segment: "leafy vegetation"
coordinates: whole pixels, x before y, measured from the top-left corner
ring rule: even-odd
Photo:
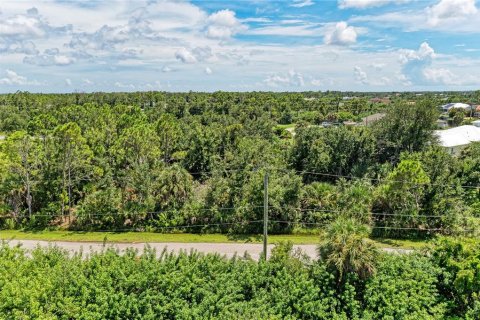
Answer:
[[[70,94],[33,94],[19,92],[0,96],[0,130],[6,137],[0,141],[0,227],[5,228],[175,232],[257,234],[262,231],[263,205],[263,177],[269,174],[269,233],[285,234],[329,224],[340,218],[351,219],[368,226],[374,235],[385,237],[428,237],[438,233],[463,235],[476,230],[479,202],[478,146],[474,143],[458,158],[435,146],[433,131],[438,114],[437,109],[445,97],[433,94],[390,94],[389,105],[370,98],[381,95],[331,92],[281,93],[166,93],[162,92]],[[387,115],[382,119],[362,125],[361,118],[374,113]],[[479,98],[469,93],[464,93],[469,100]],[[342,124],[347,121],[357,121],[358,125]],[[457,99],[457,94],[450,94],[446,99]]]
[[[287,243],[276,246],[269,260],[256,262],[246,257],[223,258],[217,255],[205,255],[194,252],[175,254],[154,251],[148,248],[141,254],[132,250],[120,254],[111,249],[85,256],[81,254],[70,254],[54,247],[43,249],[38,248],[29,253],[19,247],[0,245],[0,318],[11,319],[229,319],[426,319],[478,319],[479,302],[478,271],[478,258],[480,253],[479,244],[444,238],[438,240],[438,244],[423,254],[379,254],[374,261],[376,272],[360,277],[356,272],[346,272],[339,282],[336,270],[323,260],[309,260]]]

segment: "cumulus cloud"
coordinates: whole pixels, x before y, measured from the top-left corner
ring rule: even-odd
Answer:
[[[449,70],[445,68],[436,68],[431,65],[437,56],[434,50],[427,42],[423,42],[420,46],[418,50],[401,50],[400,53],[399,59],[402,66],[402,72],[403,76],[400,80],[404,83],[409,84],[434,84],[455,85],[460,84],[458,77]]]
[[[98,30],[92,33],[78,33],[73,36],[68,46],[73,49],[82,50],[104,50],[113,49],[116,44],[120,44],[125,42],[130,39],[130,28],[127,26],[117,26],[113,27],[105,25]]]
[[[197,62],[197,60],[195,56],[188,50],[185,48],[181,48],[175,52],[175,58],[179,60],[184,63],[192,64]]]
[[[293,7],[297,7],[300,8],[308,6],[314,5],[314,2],[311,0],[293,0],[293,3],[289,6]]]
[[[106,24],[96,30],[88,32],[74,32],[67,46],[69,48],[74,50],[78,58],[82,58],[89,59],[96,56],[109,57],[113,59],[122,60],[137,58],[143,53],[142,49],[137,47],[139,44],[153,42],[157,45],[162,44],[169,43],[173,40],[160,35],[160,32],[153,27],[153,22],[148,19],[150,13],[148,12],[147,7],[140,7],[130,12],[126,15],[128,21],[111,25]]]
[[[363,84],[368,84],[368,77],[366,73],[359,66],[355,66],[354,69],[354,76],[356,81],[359,82]]]
[[[423,77],[430,82],[436,83],[440,84],[453,85],[459,84],[459,80],[457,76],[453,74],[450,70],[443,68],[434,68],[428,67],[430,68],[425,68],[423,71]]]
[[[436,55],[434,49],[430,47],[430,46],[427,42],[423,42],[420,46],[418,50],[410,50],[404,49],[400,51],[400,56],[399,58],[401,63],[405,64],[410,62],[413,61],[421,61],[430,62]]]
[[[185,49],[187,48],[182,48],[178,49],[175,53],[175,58],[180,61],[184,63],[191,64],[193,64],[197,62],[206,61],[212,57],[213,57],[213,54],[211,48],[207,46],[203,47],[196,47],[191,50]]]
[[[351,17],[350,22],[363,22],[374,23],[381,27],[391,26],[396,28],[401,27],[407,31],[430,30],[437,32],[462,33],[466,32],[473,33],[478,33],[480,29],[480,16],[479,11],[476,5],[476,0],[437,0],[436,4],[420,9],[411,9],[403,11],[395,11],[387,12],[376,15],[359,15]]]
[[[173,71],[172,68],[169,67],[169,66],[165,66],[160,70],[164,73],[172,72]]]
[[[72,82],[71,79],[67,78],[65,80],[65,85],[69,87],[72,86]]]
[[[46,35],[46,30],[45,26],[39,18],[27,15],[18,15],[5,19],[0,22],[0,36],[12,36],[26,38],[33,38],[42,37]]]
[[[213,72],[210,67],[206,67],[204,71],[206,73],[204,74],[211,75]]]
[[[72,26],[69,25],[65,26],[55,27],[49,24],[38,12],[37,8],[31,8],[24,14],[19,14],[5,18],[0,21],[0,37],[14,39],[30,39],[47,37],[53,34],[60,34],[71,30]]]
[[[405,83],[425,83],[427,79],[425,78],[424,74],[424,70],[431,65],[432,61],[436,56],[434,51],[427,42],[423,42],[420,46],[418,50],[400,50],[399,60],[402,65],[402,73],[405,78],[402,82]]]
[[[26,56],[23,60],[24,63],[35,65],[44,66],[49,66],[53,65],[62,66],[68,65],[73,63],[74,59],[66,55],[60,53],[59,48],[50,48],[52,49],[47,49],[41,54],[34,55],[30,56]]]
[[[227,9],[216,12],[210,15],[207,19],[207,24],[208,26],[206,32],[207,37],[217,39],[228,39],[230,38],[240,31],[245,29],[245,28],[236,17],[235,12]]]
[[[432,26],[436,26],[445,21],[462,20],[477,13],[478,11],[475,4],[475,0],[441,0],[439,3],[426,9],[428,17],[428,23]]]
[[[324,41],[326,44],[343,45],[347,45],[354,44],[357,39],[357,31],[355,27],[350,26],[345,22],[337,22],[334,26],[329,27],[326,32],[324,37]]]
[[[412,0],[339,0],[338,3],[339,8],[344,9],[350,8],[363,9],[367,8],[383,6],[389,4],[400,4],[409,2]]]
[[[85,86],[90,86],[94,85],[94,82],[87,78],[86,78],[82,80],[82,84]]]
[[[10,54],[17,53],[22,53],[30,55],[35,55],[39,53],[33,40],[50,37],[56,35],[63,35],[70,31],[72,26],[55,27],[49,24],[38,12],[37,8],[30,8],[23,14],[18,14],[11,16],[3,17],[0,21],[0,53],[6,53]]]
[[[38,54],[38,49],[37,51],[36,46],[32,41],[24,40],[15,40],[11,39],[3,38],[0,37],[0,53],[22,53],[32,55]]]
[[[293,69],[291,69],[288,73],[284,74],[276,74],[270,75],[263,81],[267,86],[274,87],[285,87],[294,86],[298,87],[306,85],[305,84],[304,79],[302,74],[297,72]]]
[[[374,63],[376,62],[369,64],[368,66],[372,68],[377,71],[382,71],[383,69],[386,65],[385,63]]]
[[[25,77],[18,74],[14,71],[7,68],[5,72],[6,76],[5,77],[0,79],[0,84],[7,85],[37,85],[40,84],[36,81],[30,81]]]
[[[117,82],[119,81],[115,82],[114,86],[118,88],[125,89],[133,90],[135,89],[135,85],[131,84],[125,84],[121,82]]]

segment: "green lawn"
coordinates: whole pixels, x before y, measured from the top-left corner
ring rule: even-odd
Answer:
[[[15,239],[20,240],[38,240],[55,241],[88,242],[110,242],[129,243],[152,242],[166,242],[197,243],[201,242],[214,243],[262,243],[262,235],[236,235],[214,234],[165,233],[137,232],[86,232],[64,231],[31,231],[9,230],[0,230],[0,239],[5,240]],[[317,244],[319,241],[319,235],[313,234],[293,234],[291,235],[269,235],[269,243],[277,243],[281,241],[290,241],[295,244]],[[379,247],[401,248],[408,249],[422,248],[427,242],[422,241],[399,240],[385,239],[373,239]]]

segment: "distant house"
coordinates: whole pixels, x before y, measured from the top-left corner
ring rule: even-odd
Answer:
[[[477,106],[473,106],[475,112],[474,115],[476,117],[480,117],[480,105],[475,105]]]
[[[362,121],[363,125],[368,126],[377,121],[385,117],[387,115],[384,113],[377,113],[366,117],[362,118]]]
[[[480,141],[480,128],[473,125],[464,125],[457,127],[453,128],[444,130],[436,130],[435,134],[438,138],[439,144],[443,147],[447,149],[450,153],[458,155],[466,146],[472,142],[476,142]]]
[[[462,109],[467,111],[471,111],[472,110],[472,106],[468,104],[462,103],[447,103],[449,104],[442,105],[441,108],[443,112],[447,112],[451,109]]]
[[[369,100],[372,103],[377,103],[390,104],[390,102],[391,102],[389,98],[382,98],[376,97]]]

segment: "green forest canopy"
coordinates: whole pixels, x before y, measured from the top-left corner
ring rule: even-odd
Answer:
[[[169,93],[164,92],[43,94],[17,93],[0,96],[0,131],[6,138],[0,141],[0,225],[4,228],[66,228],[80,230],[130,230],[255,233],[262,230],[263,176],[268,172],[270,180],[269,195],[270,233],[290,233],[302,228],[317,228],[340,218],[349,218],[372,228],[374,234],[393,236],[470,233],[475,230],[480,214],[480,146],[474,143],[456,158],[436,145],[433,133],[438,117],[438,106],[449,101],[480,103],[478,93],[352,93],[330,92],[280,93],[261,92]],[[361,122],[361,118],[374,113],[386,113],[385,118],[367,126],[342,126],[343,121]]]

